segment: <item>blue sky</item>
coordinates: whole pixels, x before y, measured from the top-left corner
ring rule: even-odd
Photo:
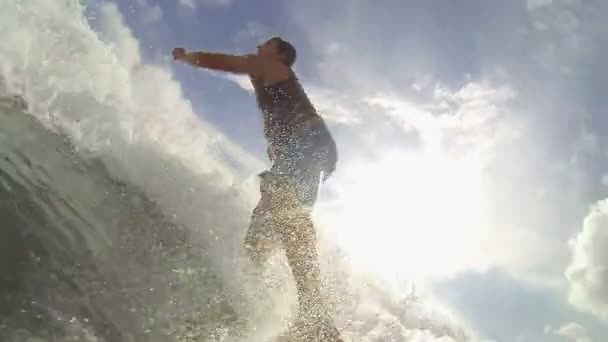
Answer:
[[[606,196],[608,174],[606,98],[602,95],[608,80],[604,42],[608,33],[603,22],[608,6],[598,1],[549,0],[487,1],[303,1],[182,0],[178,1],[137,0],[115,2],[137,41],[145,62],[169,68],[202,121],[208,122],[254,157],[265,163],[261,119],[252,96],[243,80],[174,63],[169,58],[172,47],[233,53],[252,52],[257,44],[276,33],[293,42],[300,52],[295,69],[336,137],[340,150],[340,164],[336,174],[323,191],[318,215],[355,262],[385,274],[394,272],[405,278],[423,282],[432,293],[485,339],[499,341],[602,341],[608,337],[608,276],[605,271],[608,246],[608,208],[602,201]]]

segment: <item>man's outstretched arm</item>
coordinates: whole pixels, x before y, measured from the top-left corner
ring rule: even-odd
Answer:
[[[260,74],[261,70],[261,66],[256,55],[232,55],[220,53],[206,52],[187,52],[182,48],[177,48],[173,50],[173,56],[175,60],[184,62],[194,66],[213,70],[229,72],[241,74],[248,74],[253,75]]]

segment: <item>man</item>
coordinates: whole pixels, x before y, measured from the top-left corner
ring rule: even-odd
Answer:
[[[319,183],[326,180],[334,171],[337,159],[336,145],[324,122],[310,101],[299,82],[292,68],[296,58],[296,50],[290,43],[278,37],[273,37],[258,47],[257,53],[239,56],[208,52],[187,52],[181,48],[174,49],[173,55],[176,60],[207,69],[249,75],[255,91],[258,105],[263,114],[265,138],[268,144],[267,152],[272,165],[271,169],[260,174],[260,201],[253,211],[250,226],[245,239],[245,247],[252,261],[261,267],[278,246],[283,246],[296,283],[299,308],[298,320],[304,327],[327,325],[330,320],[320,292],[320,275],[316,244],[316,236],[310,214],[317,197]],[[321,341],[339,340],[337,331],[330,322],[329,334],[324,330]]]

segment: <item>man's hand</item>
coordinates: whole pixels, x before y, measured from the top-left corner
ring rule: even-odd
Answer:
[[[172,53],[173,55],[174,60],[183,60],[186,56],[186,50],[183,48],[175,48]]]

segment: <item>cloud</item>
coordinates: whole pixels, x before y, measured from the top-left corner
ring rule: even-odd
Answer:
[[[526,0],[526,5],[529,10],[532,10],[546,6],[548,6],[552,4],[553,0]]]
[[[187,8],[188,9],[193,10],[200,6],[211,7],[223,7],[231,5],[232,0],[179,0],[179,6],[183,8]]]
[[[137,0],[136,2],[139,7],[141,12],[140,19],[144,24],[153,24],[161,21],[163,16],[163,11],[159,5],[150,5],[147,0]]]
[[[204,6],[227,6],[231,4],[232,2],[232,0],[199,0],[200,4]]]
[[[233,39],[236,45],[246,47],[247,50],[250,51],[252,46],[256,46],[273,35],[272,33],[273,31],[270,27],[260,22],[256,21],[248,21],[246,25],[243,29],[236,33]]]
[[[147,8],[141,18],[143,23],[148,24],[156,23],[157,22],[161,21],[163,14],[162,10],[159,5],[154,5],[154,6]]]
[[[585,327],[578,323],[574,322],[570,322],[563,325],[556,329],[550,326],[545,327],[545,334],[559,336],[567,339],[573,342],[593,342],[588,333]]]
[[[179,5],[183,7],[191,9],[195,9],[196,7],[196,5],[195,0],[179,0]]]
[[[482,153],[488,151],[492,153],[491,143],[497,139],[496,133],[504,129],[509,113],[509,106],[511,101],[517,99],[517,92],[507,84],[495,84],[489,79],[479,81],[472,81],[455,90],[446,89],[440,84],[436,84],[432,98],[427,102],[418,101],[402,96],[390,94],[379,94],[366,98],[366,101],[380,109],[379,114],[384,115],[405,131],[415,130],[424,135],[428,133],[426,144],[440,143],[440,149],[445,149],[448,153],[456,155],[473,151]]]
[[[602,319],[608,321],[608,277],[608,200],[602,200],[594,205],[584,220],[582,229],[575,238],[570,241],[572,256],[571,262],[566,271],[566,275],[570,288],[570,300],[576,307],[590,311]]]
[[[249,77],[237,74],[227,73],[221,73],[223,74],[219,74],[219,76],[231,81],[235,83],[242,89],[251,94],[253,94],[254,90],[253,85],[252,85]]]
[[[602,174],[601,181],[602,185],[603,185],[607,187],[608,187],[608,174],[604,174],[603,176]]]

